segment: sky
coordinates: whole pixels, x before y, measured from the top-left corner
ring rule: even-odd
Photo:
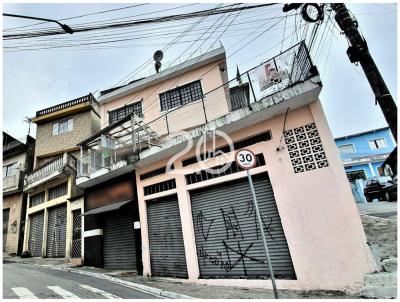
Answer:
[[[36,111],[100,90],[110,88],[149,59],[155,51],[168,44],[177,36],[169,33],[171,25],[184,31],[190,24],[186,23],[164,23],[145,28],[118,30],[123,37],[139,35],[140,30],[157,36],[107,44],[42,50],[14,51],[17,43],[31,43],[8,41],[3,42],[3,130],[17,138],[21,138],[28,133],[28,124],[23,122],[24,116],[33,117]],[[321,25],[315,40],[311,55],[322,77],[323,87],[320,97],[333,136],[337,137],[387,126],[379,105],[375,105],[374,96],[361,68],[350,63],[346,53],[347,41],[333,26],[334,21],[332,13],[332,21]],[[260,9],[240,13],[236,19],[233,15],[227,21],[233,20],[230,28],[218,39],[221,28],[203,44],[195,39],[202,34],[201,28],[206,29],[217,21],[218,16],[209,17],[198,25],[198,31],[184,37],[185,43],[175,44],[164,52],[163,65],[167,66],[179,58],[175,64],[191,55],[195,56],[209,49],[216,48],[222,43],[227,53],[228,73],[230,79],[236,76],[236,65],[242,72],[272,57],[301,39],[301,20],[293,16],[280,20],[284,15],[281,11],[282,3]],[[361,31],[368,42],[369,49],[393,97],[397,103],[397,4],[360,4],[352,3],[347,6],[358,20]],[[134,5],[126,3],[113,4],[99,3],[82,4],[78,3],[58,4],[43,3],[39,4],[12,3],[3,5],[3,12],[58,19],[66,18]],[[146,14],[137,18],[181,13],[216,7],[217,3],[191,4],[178,3],[162,4],[153,3],[135,7],[62,21],[74,28],[79,24]],[[92,32],[58,36],[51,43],[85,43],[102,38],[103,33]],[[3,17],[3,29],[35,24],[39,21]],[[150,63],[136,78],[151,74],[154,69]],[[42,24],[19,29],[29,31],[54,25]],[[45,47],[49,44],[47,38],[39,38],[44,41],[35,41]],[[30,135],[35,136],[36,130],[33,124]],[[311,35],[312,24],[306,34]],[[296,39],[295,23],[299,32]],[[121,37],[114,32],[110,37]],[[167,8],[164,12],[149,14]]]

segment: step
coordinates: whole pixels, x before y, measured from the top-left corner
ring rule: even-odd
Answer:
[[[360,293],[361,297],[368,298],[396,298],[397,296],[397,286],[377,286],[379,287],[373,286],[365,286],[361,291]]]
[[[366,287],[371,286],[397,286],[397,272],[379,272],[381,273],[368,274],[365,276],[365,280],[364,284]]]

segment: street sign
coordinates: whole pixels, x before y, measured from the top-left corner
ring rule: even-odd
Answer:
[[[272,285],[274,292],[275,299],[279,299],[274,275],[267,244],[264,231],[264,227],[258,205],[250,171],[251,168],[255,167],[256,163],[256,158],[253,152],[247,149],[242,149],[236,152],[235,158],[237,165],[247,171],[247,175],[253,201],[258,223],[262,238],[266,256],[268,267],[270,274]]]
[[[237,165],[245,170],[251,169],[251,168],[255,167],[256,163],[256,158],[253,152],[247,149],[240,149],[236,154],[235,158]]]

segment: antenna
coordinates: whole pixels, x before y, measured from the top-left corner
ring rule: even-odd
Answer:
[[[154,53],[153,57],[156,63],[155,64],[155,68],[157,73],[159,73],[159,71],[161,68],[161,61],[163,58],[163,52],[160,50],[158,50]]]
[[[28,124],[28,128],[29,126],[28,131],[28,135],[30,135],[30,131],[32,120],[33,119],[27,116],[25,116],[23,122],[29,123]]]

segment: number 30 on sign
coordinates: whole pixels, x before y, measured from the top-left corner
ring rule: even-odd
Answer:
[[[242,149],[237,152],[235,158],[237,164],[242,168],[246,170],[253,168],[256,164],[256,158],[253,152],[247,149]]]

